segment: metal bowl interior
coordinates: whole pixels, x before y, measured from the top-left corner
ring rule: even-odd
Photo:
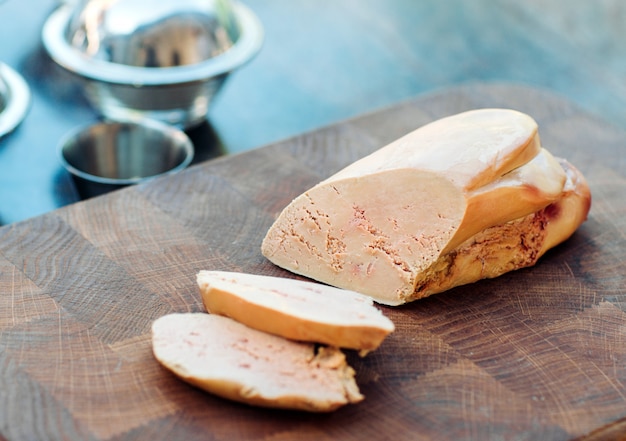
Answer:
[[[66,135],[59,144],[58,152],[61,163],[77,180],[82,187],[89,186],[100,189],[99,194],[116,189],[150,180],[163,175],[179,172],[191,163],[194,153],[193,145],[185,133],[173,127],[155,121],[144,120],[135,122],[102,122],[80,128]]]
[[[248,8],[237,2],[227,3],[223,1],[195,0],[140,2],[149,5],[162,4],[157,13],[143,17],[143,25],[132,13],[126,22],[120,14],[114,14],[101,26],[97,20],[90,27],[86,24],[77,26],[71,22],[78,20],[76,9],[68,5],[57,8],[48,18],[42,29],[42,37],[45,48],[53,60],[70,71],[84,77],[103,82],[132,85],[138,87],[149,85],[169,85],[206,80],[230,72],[252,59],[261,48],[263,37],[262,26],[255,15]],[[117,5],[136,5],[140,0],[127,0],[115,2],[107,1],[113,5],[110,12],[117,12]],[[106,0],[89,0],[84,7],[106,2]],[[206,5],[214,3],[221,6],[209,10],[218,12],[208,13]],[[88,38],[90,32],[97,36]],[[118,29],[128,25],[127,29]]]
[[[145,67],[169,67],[195,64],[209,59],[230,49],[240,36],[235,14],[230,0],[185,0],[150,2],[143,0],[120,0],[113,2],[109,0],[84,0],[75,7],[70,15],[66,28],[65,37],[69,45],[89,58],[98,59],[117,64]]]

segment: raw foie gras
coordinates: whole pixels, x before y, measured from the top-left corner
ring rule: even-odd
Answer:
[[[297,197],[283,210],[264,238],[261,252],[273,263],[295,273],[335,286],[360,292],[383,304],[398,305],[458,286],[534,264],[541,255],[569,237],[587,217],[591,198],[588,185],[581,173],[567,161],[553,157],[541,144],[536,123],[529,115],[509,109],[479,109],[444,118],[424,126],[357,161]]]

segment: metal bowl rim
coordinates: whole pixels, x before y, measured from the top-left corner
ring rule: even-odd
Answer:
[[[0,80],[6,85],[8,93],[4,96],[7,98],[7,106],[0,110],[0,137],[4,136],[16,128],[24,119],[30,107],[31,101],[31,93],[28,85],[21,75],[5,64],[0,62]]]
[[[188,167],[193,160],[195,151],[191,139],[187,136],[185,132],[173,126],[151,119],[143,118],[138,120],[131,119],[127,120],[101,121],[94,123],[89,123],[78,127],[70,131],[63,136],[58,144],[57,151],[57,155],[63,167],[70,173],[85,180],[101,184],[109,185],[122,186],[133,185],[163,176],[181,171]],[[163,133],[170,138],[177,138],[186,153],[185,159],[180,164],[173,168],[164,172],[155,175],[143,177],[122,179],[110,178],[91,174],[83,171],[75,167],[66,160],[64,153],[64,148],[69,141],[82,133],[95,127],[104,125],[115,126],[124,125],[138,127],[145,127],[159,131]]]
[[[108,83],[127,84],[138,87],[145,86],[173,85],[183,83],[207,81],[214,77],[228,73],[252,59],[261,48],[264,35],[262,25],[254,13],[247,7],[237,2],[233,2],[233,11],[241,29],[241,36],[228,50],[211,58],[196,64],[159,68],[150,68],[120,64],[91,58],[69,45],[65,37],[65,30],[72,13],[72,6],[62,5],[49,15],[42,29],[42,39],[45,49],[54,61],[71,72],[90,79]]]

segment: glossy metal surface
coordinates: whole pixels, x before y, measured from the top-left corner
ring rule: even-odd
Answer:
[[[190,128],[203,121],[213,98],[231,72],[247,62],[260,50],[263,36],[262,27],[254,14],[242,5],[224,0],[169,0],[157,2],[148,2],[144,0],[86,0],[76,6],[68,5],[62,6],[52,13],[44,25],[42,33],[44,47],[57,63],[84,80],[87,98],[97,111],[107,118],[120,119],[139,115]]]
[[[140,122],[101,122],[72,131],[63,138],[58,147],[58,152],[61,163],[72,175],[82,199],[100,195],[130,185],[136,184],[166,174],[179,172],[190,164],[194,155],[193,145],[185,133],[175,128],[156,121],[144,120]]]
[[[207,1],[193,0],[150,2],[143,0],[89,0],[73,10],[67,25],[66,35],[69,45],[92,59],[96,59],[119,64],[143,67],[169,67],[196,64],[214,57],[230,49],[241,36],[230,1],[220,0]]]
[[[9,133],[17,127],[25,117],[30,106],[31,96],[29,87],[22,77],[22,76],[5,64],[0,63],[0,137]]]

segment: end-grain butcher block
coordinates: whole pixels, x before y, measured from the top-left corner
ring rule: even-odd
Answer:
[[[586,218],[590,207],[591,195],[586,180],[575,167],[563,159],[553,157],[541,144],[536,122],[528,115],[509,109],[479,109],[443,118],[418,129],[350,165],[294,199],[282,212],[267,233],[262,245],[262,254],[275,264],[295,273],[335,286],[360,292],[383,304],[398,305],[461,285],[532,265],[548,250],[570,237]]]

